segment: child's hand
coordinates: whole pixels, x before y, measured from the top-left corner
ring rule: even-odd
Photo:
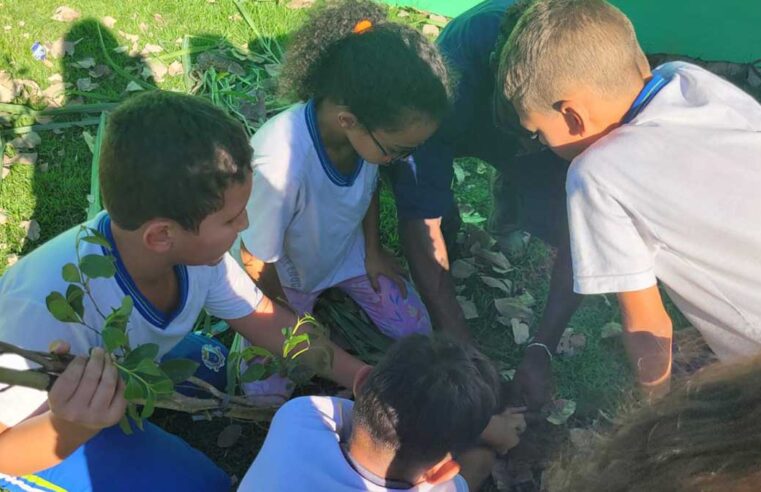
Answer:
[[[404,271],[395,257],[384,248],[381,247],[376,249],[368,249],[366,253],[365,266],[371,285],[377,293],[380,289],[377,276],[382,275],[396,283],[403,297],[407,299],[407,290],[404,278]]]
[[[506,453],[511,449],[517,446],[520,441],[519,435],[525,431],[526,427],[526,422],[523,414],[525,407],[520,408],[508,408],[503,413],[493,416],[483,433],[481,437],[497,454],[501,455]]]
[[[115,425],[125,413],[127,403],[124,397],[124,385],[110,357],[99,347],[93,349],[89,359],[78,357],[72,361],[53,385],[48,396],[48,405],[53,415],[61,420],[88,430],[95,431]],[[66,353],[69,349],[68,344],[59,343],[51,350],[55,353]]]

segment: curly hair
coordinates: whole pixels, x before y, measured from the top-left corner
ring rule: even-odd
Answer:
[[[208,101],[199,97],[164,91],[151,91],[133,97],[120,105],[110,116],[100,154],[99,180],[105,207],[114,223],[127,230],[135,230],[151,219],[161,217],[173,220],[187,230],[196,231],[204,219],[224,206],[224,193],[234,183],[244,183],[251,170],[252,150],[242,124]]]
[[[303,27],[296,32],[287,50],[281,77],[281,89],[286,95],[301,100],[326,98],[339,104],[348,106],[362,124],[372,130],[378,128],[390,130],[399,129],[412,112],[418,112],[435,121],[439,121],[449,108],[451,90],[445,62],[435,46],[415,29],[387,21],[387,9],[369,0],[327,0],[312,8]],[[370,21],[372,27],[359,33],[354,32],[355,25],[364,20]]]
[[[610,435],[598,436],[591,453],[581,453],[577,450],[566,452],[567,458],[558,460],[551,469],[549,476],[550,490],[574,492],[741,492],[758,490],[761,476],[761,358],[730,365],[719,364],[705,370],[654,404],[636,408],[621,418]]]

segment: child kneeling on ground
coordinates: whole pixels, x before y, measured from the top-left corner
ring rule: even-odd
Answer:
[[[302,397],[289,401],[276,414],[262,449],[241,483],[240,492],[259,490],[274,491],[435,491],[440,492],[476,490],[489,473],[494,457],[494,448],[502,454],[518,444],[518,436],[525,428],[524,416],[509,409],[495,417],[500,405],[499,377],[491,363],[474,348],[440,336],[412,335],[397,342],[374,369],[368,367],[358,373],[354,387],[356,402],[334,397]]]
[[[56,381],[50,392],[0,385],[0,489],[16,492],[38,489],[84,491],[97,490],[122,491],[145,490],[230,491],[230,477],[213,462],[179,438],[146,421],[144,430],[127,436],[115,425],[125,412],[124,387],[110,358],[102,350],[103,313],[118,307],[127,295],[135,305],[127,325],[132,346],[150,343],[158,345],[157,359],[172,356],[175,348],[183,344],[202,310],[227,321],[234,330],[254,343],[277,353],[285,341],[280,329],[296,324],[295,314],[264,297],[227,252],[248,222],[245,206],[251,192],[251,149],[242,125],[209,102],[197,97],[155,90],[129,99],[111,114],[101,150],[100,183],[106,210],[83,225],[100,233],[103,239],[93,242],[79,241],[80,227],[71,228],[29,254],[0,277],[0,340],[28,350],[47,351],[52,341],[61,340],[60,348],[79,356]],[[91,255],[111,257],[116,270],[114,277],[90,279],[90,294],[84,301],[83,321],[91,328],[59,321],[46,308],[46,297],[53,291],[66,292],[68,284],[61,276],[64,266]],[[363,364],[331,344],[335,362],[325,375],[348,387]],[[205,374],[224,373],[224,354],[212,344],[215,358],[200,357],[203,345],[195,352]],[[17,355],[0,355],[0,367],[21,370],[29,369],[31,363]]]

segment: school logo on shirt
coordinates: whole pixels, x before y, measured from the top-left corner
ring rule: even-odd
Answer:
[[[201,348],[202,361],[207,368],[217,373],[223,366],[224,368],[226,358],[219,347],[211,344],[204,344]]]

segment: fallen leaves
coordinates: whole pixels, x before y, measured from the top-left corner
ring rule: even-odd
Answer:
[[[242,434],[243,430],[242,426],[238,424],[231,424],[226,427],[222,430],[218,436],[217,441],[217,446],[221,448],[228,448],[233,446],[238,441]]]
[[[81,17],[81,14],[77,11],[67,6],[59,6],[54,12],[53,16],[50,19],[61,22],[71,22]]]
[[[548,414],[546,418],[547,421],[555,425],[562,425],[575,413],[576,407],[575,401],[566,399],[558,399],[547,404],[544,409]]]
[[[106,16],[101,19],[101,23],[105,26],[110,29],[113,28],[117,21],[116,19],[110,16]]]
[[[451,268],[451,273],[454,278],[459,279],[466,279],[473,275],[477,270],[475,266],[470,262],[464,259],[458,259],[453,262]]]
[[[76,86],[79,91],[85,92],[89,92],[93,90],[99,86],[99,84],[94,82],[88,77],[80,78],[76,80]]]
[[[134,81],[130,81],[126,87],[125,90],[127,93],[132,92],[143,91],[144,89],[141,85]]]
[[[87,69],[94,67],[96,63],[93,57],[88,57],[72,63],[71,66],[76,68]]]
[[[19,149],[31,149],[35,147],[41,143],[41,137],[34,130],[14,138],[10,143],[14,148]]]
[[[600,333],[600,338],[605,339],[615,337],[622,334],[622,325],[617,322],[610,322],[602,326]]]
[[[30,220],[26,221],[22,221],[19,226],[25,231],[26,235],[26,239],[33,242],[39,240],[40,236],[41,229],[39,223],[35,220]]]
[[[474,319],[479,317],[477,309],[475,303],[471,300],[463,296],[456,296],[456,298],[461,307],[463,311],[464,316],[466,320]]]
[[[153,44],[146,44],[143,49],[140,53],[144,56],[148,56],[154,54],[159,53],[163,51],[163,49],[161,46]]]
[[[524,344],[528,341],[530,337],[528,324],[525,323],[516,318],[512,318],[510,321],[512,329],[514,339],[516,344],[520,345]]]
[[[151,77],[157,82],[162,82],[167,74],[168,72],[168,67],[164,63],[159,60],[155,59],[148,59],[142,73],[143,78],[147,79]]]
[[[480,275],[479,277],[482,282],[486,285],[490,287],[498,289],[505,293],[506,295],[510,295],[512,291],[512,281],[505,279],[498,279],[490,276]]]
[[[557,346],[556,351],[557,354],[570,357],[582,352],[586,345],[586,336],[582,333],[577,333],[571,328],[567,328],[563,334]]]
[[[527,322],[531,322],[534,315],[533,310],[525,305],[519,298],[499,298],[494,300],[494,305],[498,312],[503,316],[510,319],[515,318]]]
[[[184,73],[184,68],[182,63],[178,61],[173,61],[168,67],[167,72],[169,76],[176,76],[180,75]]]
[[[61,58],[65,56],[74,56],[76,46],[81,40],[81,39],[74,41],[67,41],[65,38],[61,37],[51,43],[45,45],[48,54],[53,58]]]

